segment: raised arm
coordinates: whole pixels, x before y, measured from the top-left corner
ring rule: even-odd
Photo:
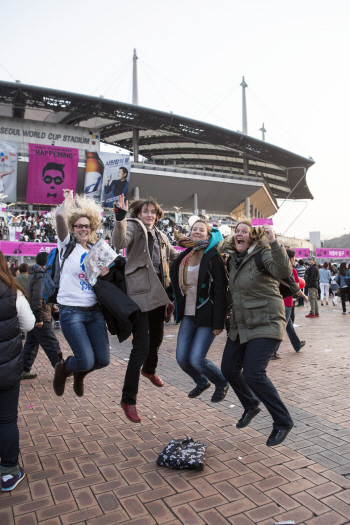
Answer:
[[[60,241],[63,242],[67,236],[69,232],[68,225],[66,217],[68,209],[72,206],[74,206],[73,190],[63,189],[64,197],[64,201],[59,207],[56,212],[56,225],[57,235]]]
[[[118,199],[117,207],[114,208],[115,214],[115,219],[114,226],[112,234],[112,243],[115,248],[119,250],[128,246],[132,242],[133,238],[133,231],[131,227],[128,228],[127,225],[126,216],[128,208],[128,201],[125,201],[124,194],[121,194]]]
[[[264,225],[263,228],[268,239],[270,244],[271,250],[264,250],[262,254],[262,258],[264,266],[269,273],[274,277],[278,279],[283,279],[289,277],[292,273],[292,267],[288,256],[284,247],[280,245],[276,239],[275,234],[273,228],[269,225]]]

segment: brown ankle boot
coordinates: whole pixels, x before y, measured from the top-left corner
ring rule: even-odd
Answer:
[[[74,372],[73,374],[74,378],[73,389],[76,395],[80,397],[84,396],[84,379],[87,374],[88,374],[88,370],[83,372]]]
[[[57,396],[62,396],[64,392],[66,379],[73,373],[67,369],[66,365],[67,359],[66,361],[62,361],[56,364],[55,369],[55,373],[53,381],[53,387],[54,391]]]

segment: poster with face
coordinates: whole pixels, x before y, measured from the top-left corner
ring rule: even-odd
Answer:
[[[17,198],[17,170],[18,148],[18,143],[9,141],[0,140],[0,194],[8,196],[1,199],[2,202],[11,203],[16,202]]]
[[[35,144],[29,144],[29,165],[28,170],[27,203],[56,205],[63,203],[63,189],[72,189],[75,196],[78,167],[79,150],[74,148],[66,148]]]
[[[99,154],[104,166],[103,179],[101,197],[101,206],[107,208],[113,208],[118,200],[119,195],[123,193],[126,200],[129,185],[130,177],[131,164],[129,155],[112,154],[104,152],[100,152]]]

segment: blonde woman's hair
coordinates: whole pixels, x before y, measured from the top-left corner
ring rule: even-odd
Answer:
[[[91,198],[87,197],[83,194],[84,195],[76,195],[75,200],[75,206],[70,207],[67,211],[66,220],[67,220],[69,232],[74,233],[74,225],[79,218],[85,217],[89,220],[90,224],[90,232],[89,236],[87,240],[88,243],[96,243],[98,239],[97,238],[96,231],[101,228],[102,207]]]
[[[248,219],[244,216],[237,218],[237,222],[234,228],[234,233],[230,236],[228,238],[224,243],[223,248],[229,250],[236,251],[236,247],[235,243],[234,234],[237,231],[237,227],[241,224],[246,224],[249,228],[249,235],[251,242],[251,244],[258,243],[262,238],[265,234],[263,229],[259,227],[253,227],[250,219]]]

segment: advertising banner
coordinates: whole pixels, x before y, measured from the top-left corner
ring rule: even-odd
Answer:
[[[310,250],[307,248],[291,248],[292,250],[296,252],[296,259],[301,258],[308,258],[310,254]]]
[[[350,256],[350,249],[336,249],[328,248],[330,249],[323,248],[320,248],[316,249],[316,254],[315,256],[319,258],[349,258]]]
[[[22,242],[0,241],[0,251],[5,255],[31,256],[36,256],[40,252],[45,252],[49,253],[52,249],[57,247],[57,244],[53,243],[27,242]]]
[[[28,170],[27,203],[55,205],[63,203],[63,188],[72,189],[75,195],[78,168],[79,154],[79,150],[74,148],[66,148],[36,144],[29,144],[29,165]]]
[[[18,149],[17,143],[8,141],[0,140],[0,192],[1,193],[7,196],[2,198],[2,202],[12,203],[17,201],[17,171]]]
[[[105,208],[113,208],[118,199],[119,195],[123,193],[126,200],[129,183],[131,164],[129,155],[123,155],[104,152],[86,151],[86,167],[84,189],[84,193],[98,202]]]

